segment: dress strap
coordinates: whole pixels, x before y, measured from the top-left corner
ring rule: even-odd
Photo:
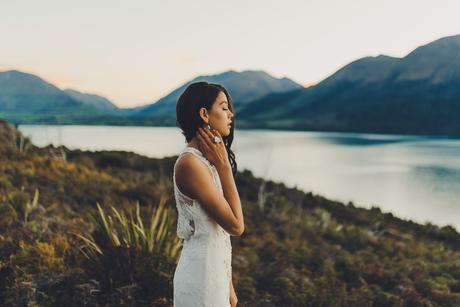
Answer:
[[[186,148],[185,146],[181,152],[181,154],[187,152],[192,152],[197,154],[202,157],[204,157],[201,151],[198,149],[194,147],[186,146]]]
[[[207,159],[199,149],[192,147],[187,146],[180,152],[179,157],[184,153],[189,152],[195,155],[201,160],[210,168],[212,168],[212,165],[208,159],[207,161]]]

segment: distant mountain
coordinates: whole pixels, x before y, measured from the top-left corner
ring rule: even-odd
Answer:
[[[97,109],[111,111],[118,111],[119,109],[118,107],[109,100],[107,98],[99,96],[94,94],[82,93],[72,89],[65,89],[64,92],[76,100],[88,105],[96,107]]]
[[[375,57],[367,57],[354,61],[316,85],[302,90],[294,91],[280,95],[272,94],[252,102],[238,112],[239,127],[252,127],[265,128],[388,133],[440,134],[453,135],[460,135],[460,35],[443,38],[417,48],[402,59],[382,55]]]
[[[15,70],[0,72],[0,112],[36,112],[44,110],[50,110],[50,106],[60,109],[64,107],[75,107],[80,105],[73,99],[72,99],[55,86],[34,75],[21,72]]]
[[[34,75],[14,70],[0,72],[0,116],[17,123],[36,123],[45,122],[47,123],[64,121],[68,118],[80,118],[106,114],[106,113],[94,107],[75,99],[55,86]]]
[[[223,84],[231,94],[236,106],[236,127],[241,128],[259,128],[297,130],[336,131],[379,133],[414,134],[460,135],[460,58],[460,34],[439,39],[417,48],[401,59],[382,55],[358,59],[346,65],[316,85],[306,88],[286,78],[277,79],[262,71],[229,71],[219,74],[197,77],[185,83],[155,103],[133,108],[118,108],[107,99],[96,95],[85,94],[70,90],[63,91],[36,76],[16,71],[0,72],[0,116],[14,123],[55,123],[171,126],[175,124],[175,106],[178,97],[190,83],[203,80]]]
[[[250,70],[246,71],[238,72],[231,70],[220,74],[200,76],[195,78],[184,84],[156,102],[146,106],[139,107],[133,114],[137,116],[161,118],[166,117],[175,118],[175,108],[177,99],[189,84],[199,81],[205,81],[222,84],[229,92],[237,108],[271,93],[280,93],[302,88],[302,86],[287,78],[276,78],[263,71]]]
[[[294,89],[302,88],[302,86],[286,78],[277,79],[261,71],[247,71],[241,72],[229,71],[222,74],[198,77],[188,82],[161,99],[157,103],[133,108],[119,108],[109,100],[98,95],[83,93],[70,89],[61,90],[37,76],[14,70],[4,72],[0,72],[0,116],[5,118],[14,123],[52,123],[85,124],[155,125],[173,125],[175,120],[175,105],[178,97],[189,83],[201,80],[224,84],[229,90],[236,105],[243,105],[267,94],[288,91]]]

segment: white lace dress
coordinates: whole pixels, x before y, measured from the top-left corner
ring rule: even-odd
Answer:
[[[183,241],[182,251],[176,268],[173,281],[174,289],[173,303],[175,307],[225,307],[230,306],[231,256],[232,252],[230,236],[220,225],[205,212],[199,202],[182,193],[177,187],[175,177],[175,168],[178,160],[186,153],[194,154],[209,168],[213,176],[214,182],[219,191],[223,194],[223,190],[217,170],[203,155],[198,149],[186,146],[180,153],[175,163],[173,177],[176,206],[178,213],[177,234]]]

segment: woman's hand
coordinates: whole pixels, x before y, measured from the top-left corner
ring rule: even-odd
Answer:
[[[202,128],[200,127],[197,133],[197,137],[199,144],[200,150],[207,159],[217,168],[222,167],[226,167],[230,165],[229,163],[228,154],[224,143],[222,137],[217,130],[213,129]],[[214,143],[212,140],[215,136],[217,136],[223,141],[219,143]]]
[[[236,306],[238,301],[235,290],[234,291],[233,284],[231,284],[230,295],[230,301],[231,307],[235,307]]]

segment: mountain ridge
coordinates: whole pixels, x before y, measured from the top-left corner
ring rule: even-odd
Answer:
[[[438,40],[417,48],[401,59],[380,55],[376,57],[365,57],[354,61],[344,66],[318,84],[303,90],[289,99],[282,101],[273,101],[273,97],[266,97],[251,103],[250,108],[241,110],[239,116],[241,125],[247,128],[260,125],[272,129],[286,129],[380,133],[460,135],[460,125],[456,119],[460,114],[460,34]]]
[[[285,77],[276,78],[261,70],[252,70],[240,71],[231,70],[216,74],[196,76],[153,103],[138,107],[122,109],[104,110],[110,101],[87,94],[59,94],[59,89],[53,86],[43,86],[44,79],[34,79],[41,87],[41,93],[52,98],[52,108],[41,105],[43,101],[37,101],[36,88],[32,87],[31,93],[19,93],[19,97],[28,97],[30,103],[35,101],[38,105],[32,105],[34,112],[51,112],[44,115],[48,123],[55,123],[59,112],[68,113],[67,105],[77,109],[72,111],[72,117],[64,118],[61,122],[69,122],[77,124],[154,125],[175,126],[175,104],[178,97],[188,84],[202,80],[223,84],[229,91],[235,103],[237,128],[243,128],[379,133],[444,135],[454,136],[460,135],[460,123],[457,119],[460,115],[460,34],[444,37],[418,47],[403,57],[393,57],[382,54],[360,58],[348,63],[320,82],[306,88]],[[0,72],[0,115],[14,122],[20,122],[25,117],[30,117],[29,122],[37,121],[37,117],[21,113],[24,109],[19,109],[17,114],[5,112],[12,109],[14,101],[1,84],[7,78]],[[85,103],[77,100],[78,96],[82,100],[92,100],[95,112],[81,111]],[[18,75],[18,71],[9,72],[10,76]],[[99,104],[91,99],[99,99]],[[18,89],[17,83],[13,88]]]

